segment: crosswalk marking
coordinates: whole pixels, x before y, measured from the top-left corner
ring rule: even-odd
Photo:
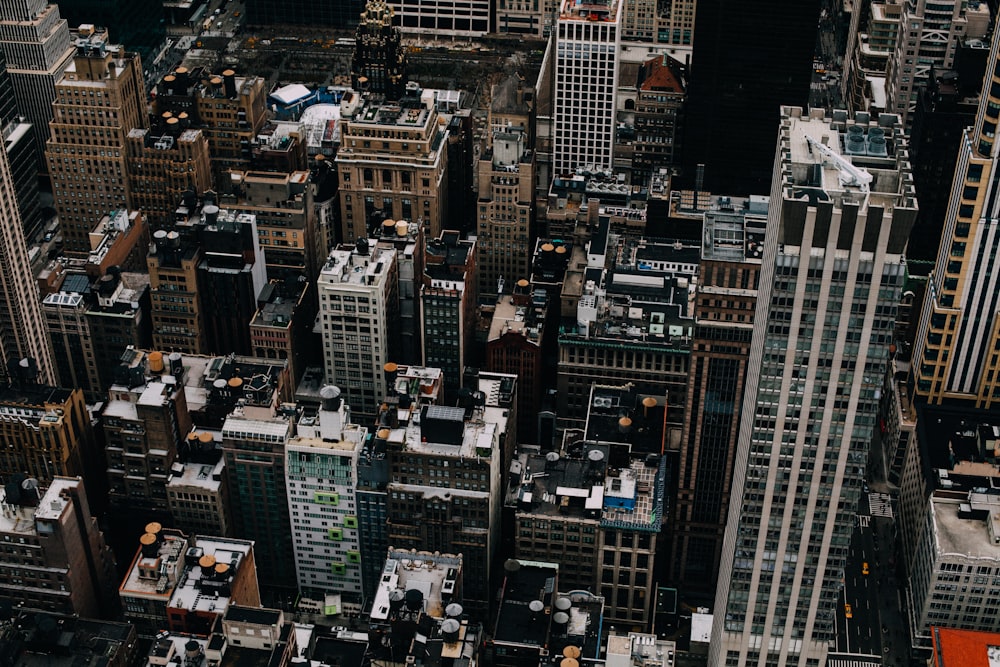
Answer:
[[[869,506],[871,515],[880,517],[893,518],[891,502],[891,498],[888,494],[882,493],[869,493]]]
[[[870,515],[857,515],[859,527],[865,528],[869,527],[870,523],[871,517]]]

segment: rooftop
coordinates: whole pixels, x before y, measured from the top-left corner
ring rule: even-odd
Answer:
[[[230,584],[238,573],[253,545],[250,541],[218,537],[192,537],[191,546],[185,553],[184,568],[168,604],[168,608],[176,608],[197,612],[216,611],[222,614],[228,605],[231,592]],[[195,554],[191,552],[191,548],[201,551],[196,563],[192,562]]]
[[[64,494],[80,486],[80,480],[76,478],[56,477],[49,484],[48,489],[41,489],[37,480],[20,475],[13,475],[8,483],[0,489],[0,533],[23,535],[37,535],[38,521],[55,521],[59,519],[69,502]]]
[[[510,560],[505,565],[505,578],[502,586],[493,636],[496,642],[542,647],[548,638],[552,607],[557,589],[558,564]]]
[[[965,499],[953,497],[957,494],[937,492],[931,499],[930,506],[933,518],[934,534],[939,558],[950,560],[957,558],[963,560],[975,560],[992,563],[1000,562],[1000,496],[996,490],[982,492],[970,492]]]
[[[494,341],[509,333],[520,334],[533,343],[540,346],[548,302],[547,293],[543,290],[539,290],[530,296],[526,295],[522,298],[506,294],[500,295],[496,303],[487,340]]]
[[[931,631],[933,642],[933,667],[949,667],[953,665],[964,667],[1000,667],[1000,633],[991,633],[932,626]]]
[[[319,284],[332,284],[366,286],[382,285],[394,265],[396,255],[395,250],[377,245],[377,240],[360,239],[355,247],[341,246],[331,251],[321,271],[319,279]]]
[[[399,611],[418,611],[435,618],[444,618],[446,606],[454,599],[460,599],[462,568],[462,556],[456,555],[390,549],[384,565],[378,589],[375,594],[370,617],[373,623],[385,622],[397,617]],[[419,595],[409,591],[419,591]]]

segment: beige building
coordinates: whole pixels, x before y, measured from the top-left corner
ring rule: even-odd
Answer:
[[[481,154],[478,164],[477,264],[479,275],[479,294],[493,294],[500,291],[499,282],[501,277],[508,286],[507,292],[515,282],[528,276],[532,247],[534,208],[535,155],[530,145],[531,103],[525,99],[525,89],[521,80],[515,77],[494,87],[494,99],[490,110],[491,146]]]
[[[107,33],[91,32],[92,28],[81,28],[73,61],[57,84],[46,154],[54,199],[67,252],[85,254],[90,251],[89,234],[104,214],[131,205],[129,183],[127,178],[126,139],[131,129],[147,127],[145,92],[139,55],[125,51],[123,46],[108,43]]]
[[[313,202],[314,185],[309,170],[296,170],[291,172],[253,171],[231,171],[231,180],[237,195],[222,197],[221,202],[225,207],[236,212],[252,213],[256,216],[259,241],[263,251],[269,279],[279,279],[290,274],[304,275],[311,281],[315,279],[327,251],[317,229],[317,214]]]
[[[230,523],[224,460],[221,455],[221,433],[205,430],[196,430],[189,433],[182,447],[183,453],[171,466],[171,475],[166,485],[167,503],[174,524],[186,532],[201,535],[229,535]]]
[[[82,480],[78,478],[57,477],[41,488],[37,479],[22,476],[13,487],[9,484],[0,490],[4,511],[0,515],[0,541],[6,545],[0,557],[0,601],[17,608],[94,618],[117,615],[117,602],[114,596],[115,561],[91,512]]]
[[[355,91],[346,94],[341,104],[341,144],[336,159],[340,182],[341,240],[348,242],[368,237],[382,220],[373,214],[379,210],[385,218],[415,222],[424,225],[428,237],[436,238],[445,227],[447,194],[447,127],[440,122],[433,91],[424,91],[411,82],[399,102],[380,104],[376,98]]]
[[[155,230],[168,226],[186,189],[200,194],[212,188],[209,146],[204,133],[197,129],[186,129],[187,120],[171,116],[151,129],[135,128],[127,134],[127,169],[133,206],[142,211],[150,227]]]

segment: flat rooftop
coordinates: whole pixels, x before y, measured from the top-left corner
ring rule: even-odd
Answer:
[[[372,607],[370,617],[373,622],[381,622],[389,620],[392,603],[390,597],[395,590],[403,591],[418,590],[421,594],[422,612],[435,618],[444,618],[446,603],[457,593],[456,588],[461,577],[462,559],[460,555],[434,554],[424,552],[396,551],[390,550],[383,569]]]
[[[15,499],[5,486],[0,487],[0,503],[9,506],[9,510],[0,513],[0,532],[18,535],[37,535],[36,520],[58,520],[69,502],[60,494],[78,487],[80,481],[74,478],[55,477],[49,484],[47,489],[39,488],[35,479],[33,484],[25,478],[20,482],[21,490]],[[31,494],[38,494],[36,502],[31,498]],[[33,486],[34,490],[25,488],[25,481],[29,487]]]
[[[1000,506],[997,506],[985,520],[977,518],[963,518],[959,516],[961,504],[951,499],[944,500],[932,497],[930,505],[933,514],[935,533],[938,550],[942,556],[956,556],[972,559],[982,559],[994,562],[1000,561],[1000,546],[992,543],[988,522],[1000,523],[1000,519],[997,515]]]

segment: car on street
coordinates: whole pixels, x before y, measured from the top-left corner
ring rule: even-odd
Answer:
[[[845,603],[844,608],[845,612],[845,616],[848,620],[849,619],[853,618],[853,612],[852,607],[850,603]]]
[[[48,242],[52,240],[53,238],[53,232],[49,232],[45,234],[44,238],[44,242]]]
[[[862,565],[862,574],[866,576],[869,575],[870,571],[868,562],[863,562]]]

